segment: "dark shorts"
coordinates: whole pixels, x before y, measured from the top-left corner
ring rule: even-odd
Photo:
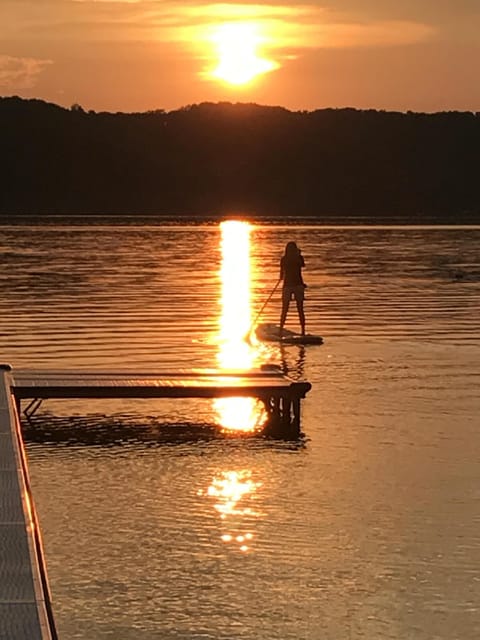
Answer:
[[[293,299],[294,299],[298,302],[303,302],[305,295],[305,289],[304,285],[297,285],[295,286],[284,286],[282,292],[282,299],[283,303],[286,303]]]

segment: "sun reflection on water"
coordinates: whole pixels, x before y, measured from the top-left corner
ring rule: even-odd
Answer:
[[[214,508],[217,512],[223,524],[224,530],[220,537],[225,544],[237,544],[240,551],[244,552],[249,551],[254,535],[251,530],[244,531],[245,525],[245,519],[257,518],[261,515],[253,506],[244,504],[254,499],[255,494],[262,483],[252,481],[251,470],[243,470],[239,471],[229,471],[223,472],[218,476],[214,477],[206,492],[207,496],[214,499]],[[199,495],[204,495],[204,491],[199,491]]]
[[[221,278],[221,307],[220,330],[221,346],[219,354],[219,363],[222,368],[247,368],[252,366],[252,355],[248,343],[243,339],[249,330],[251,321],[250,300],[250,223],[239,221],[225,221],[220,225],[221,233],[221,254],[222,258],[220,274]]]
[[[221,235],[221,297],[220,302],[221,310],[219,328],[219,341],[218,364],[220,369],[232,371],[251,369],[255,362],[255,353],[247,339],[251,325],[251,294],[250,223],[243,221],[225,221],[220,225]],[[240,431],[252,431],[261,424],[264,418],[264,409],[255,399],[242,397],[216,399],[214,405],[220,422],[224,429]]]

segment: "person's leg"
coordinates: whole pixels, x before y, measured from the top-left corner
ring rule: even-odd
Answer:
[[[295,297],[298,314],[300,324],[301,328],[301,334],[305,336],[305,325],[306,323],[304,309],[304,288],[302,287],[297,289],[295,293]]]
[[[301,330],[301,334],[305,336],[305,319],[304,306],[303,300],[297,300],[297,308]]]
[[[284,288],[282,292],[282,307],[280,321],[280,336],[282,335],[284,326],[288,312],[289,308],[291,292],[285,288]]]

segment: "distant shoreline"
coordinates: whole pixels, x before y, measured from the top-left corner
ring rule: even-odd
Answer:
[[[75,105],[69,110],[39,101],[0,97],[3,172],[0,178],[0,216],[17,220],[29,213],[41,216],[124,216],[150,220],[212,223],[235,214],[268,224],[303,219],[310,224],[480,224],[480,183],[477,176],[480,139],[480,114],[448,112],[429,115],[349,109],[326,109],[305,113],[249,104],[205,103],[169,113],[119,114],[87,112]]]
[[[382,219],[364,216],[270,216],[240,215],[236,214],[221,216],[206,215],[188,216],[177,216],[161,214],[157,215],[101,215],[53,214],[49,215],[41,214],[0,214],[0,227],[11,226],[150,226],[216,226],[224,220],[244,220],[255,226],[292,226],[372,228],[404,228],[408,227],[417,228],[463,228],[480,229],[480,223],[438,220],[426,218],[416,221],[410,216],[398,216]]]

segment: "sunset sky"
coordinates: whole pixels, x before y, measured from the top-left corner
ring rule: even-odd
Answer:
[[[347,107],[420,111],[461,110],[480,111],[480,0],[322,0],[219,3],[167,0],[0,0],[0,94],[39,98],[68,107],[77,102],[86,109],[116,111],[174,110],[185,105],[207,101],[253,102],[266,105],[280,105],[293,110],[312,110],[325,107]]]

